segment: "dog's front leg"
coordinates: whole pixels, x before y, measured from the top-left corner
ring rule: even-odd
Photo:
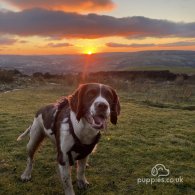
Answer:
[[[72,184],[71,175],[71,168],[67,162],[65,165],[60,165],[59,163],[59,167],[61,178],[63,185],[65,193],[65,195],[75,195]]]
[[[79,189],[83,189],[87,188],[87,187],[89,184],[85,176],[85,173],[86,165],[88,157],[85,158],[77,161],[77,184]]]

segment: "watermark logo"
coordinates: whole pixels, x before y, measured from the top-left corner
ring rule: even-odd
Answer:
[[[141,178],[137,178],[137,184],[143,183],[147,184],[160,183],[183,183],[183,177],[180,176],[176,178],[172,177],[169,177],[170,173],[170,170],[169,169],[164,166],[166,165],[160,164],[156,164],[151,170],[151,176],[153,177]]]
[[[161,177],[165,177],[169,175],[170,173],[169,169],[166,169],[164,165],[162,164],[156,164],[151,170],[151,175],[155,177],[156,176]]]

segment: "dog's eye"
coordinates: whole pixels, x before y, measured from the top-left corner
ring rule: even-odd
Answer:
[[[90,92],[89,90],[87,94],[88,98],[94,98],[96,95],[96,91],[94,90],[90,90]]]
[[[105,96],[107,100],[112,101],[113,97],[113,96],[109,91],[105,91],[104,93],[104,97]]]

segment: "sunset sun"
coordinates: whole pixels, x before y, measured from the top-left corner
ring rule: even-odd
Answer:
[[[92,54],[92,51],[88,51],[87,54],[90,55]]]
[[[97,52],[96,49],[97,48],[87,48],[89,49],[85,49],[83,53],[89,55],[91,55]]]

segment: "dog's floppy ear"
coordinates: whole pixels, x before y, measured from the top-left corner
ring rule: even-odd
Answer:
[[[118,95],[117,94],[115,90],[111,88],[113,95],[113,99],[111,107],[111,111],[110,118],[111,123],[116,125],[117,123],[118,116],[120,113],[121,108]]]
[[[85,85],[80,85],[79,87],[69,98],[71,109],[76,113],[76,117],[78,121],[82,118],[84,109],[83,108],[83,97],[85,90]]]

